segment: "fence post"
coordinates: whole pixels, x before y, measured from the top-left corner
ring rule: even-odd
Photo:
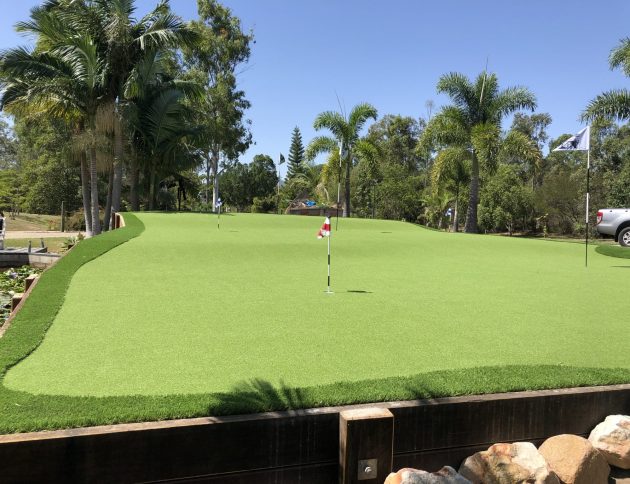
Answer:
[[[392,469],[393,461],[393,443],[394,421],[393,415],[388,409],[374,407],[342,411],[339,418],[340,426],[340,443],[339,480],[340,484],[383,483]]]

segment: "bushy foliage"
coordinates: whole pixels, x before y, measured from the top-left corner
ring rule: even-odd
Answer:
[[[533,195],[531,189],[524,186],[520,180],[515,167],[503,164],[499,166],[496,173],[485,185],[481,192],[481,199],[479,207],[479,218],[480,228],[485,231],[507,231],[510,235],[517,230],[528,230],[528,221],[533,209]]]
[[[235,207],[240,211],[249,210],[253,203],[255,198],[263,199],[272,195],[276,190],[278,182],[278,178],[273,160],[267,155],[258,154],[249,165],[236,162],[225,170],[221,177],[220,182],[222,198],[224,202]]]

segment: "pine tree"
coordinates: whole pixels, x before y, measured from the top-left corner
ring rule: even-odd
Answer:
[[[287,180],[288,180],[304,172],[304,156],[305,150],[303,145],[301,133],[298,127],[296,126],[293,131],[290,149],[288,157],[289,162],[288,165]]]

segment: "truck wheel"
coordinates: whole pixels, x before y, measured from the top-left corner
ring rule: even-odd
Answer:
[[[624,247],[630,247],[630,227],[627,227],[622,230],[619,234],[619,244]]]

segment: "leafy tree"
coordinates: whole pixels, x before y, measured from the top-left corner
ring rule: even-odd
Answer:
[[[400,165],[385,164],[382,168],[382,181],[377,185],[376,194],[376,214],[378,218],[397,220],[403,220],[414,223],[420,223],[425,205],[423,201],[422,192],[424,182],[424,178],[419,175],[409,175],[406,168]]]
[[[302,136],[298,127],[296,126],[293,131],[288,158],[288,166],[287,179],[293,178],[303,172],[305,160],[305,152],[302,140]]]
[[[11,182],[18,190],[21,200],[22,209],[32,213],[59,214],[63,201],[65,210],[70,212],[78,210],[81,206],[80,173],[79,167],[73,162],[70,148],[72,133],[62,120],[44,117],[16,120],[15,129],[18,142],[17,154],[19,170]]]
[[[546,130],[553,120],[550,115],[546,113],[538,113],[530,115],[519,113],[515,113],[512,124],[511,131],[515,133],[519,133],[533,141],[538,149],[537,151],[532,151],[529,157],[516,156],[507,161],[521,166],[524,178],[531,180],[532,188],[535,188],[542,180],[544,160],[542,154],[542,150],[549,138]]]
[[[493,177],[487,181],[482,191],[479,210],[481,227],[486,230],[500,230],[507,229],[510,236],[519,226],[524,230],[527,226],[526,220],[533,206],[533,195],[531,190],[522,185],[515,167],[511,165],[501,164]]]
[[[460,73],[450,73],[442,76],[437,85],[438,92],[448,94],[453,104],[446,106],[430,120],[423,136],[424,145],[439,149],[446,146],[458,146],[471,152],[471,176],[468,209],[465,228],[465,232],[477,232],[477,208],[479,197],[480,163],[496,164],[495,149],[502,117],[521,109],[534,109],[536,105],[535,96],[525,87],[511,87],[503,90],[499,89],[498,80],[495,74],[488,74],[484,72],[473,82]]]
[[[20,196],[18,174],[17,143],[12,130],[4,119],[0,118],[0,209],[4,210],[13,208],[20,205]]]
[[[7,169],[14,168],[17,164],[17,144],[15,138],[9,125],[4,119],[0,118],[0,169]]]
[[[367,137],[374,145],[378,146],[382,154],[382,162],[402,165],[411,173],[416,172],[421,168],[421,164],[425,161],[416,148],[425,124],[423,120],[417,120],[411,117],[407,117],[398,115],[385,115],[383,118],[371,125],[368,131]]]
[[[370,119],[376,119],[377,111],[373,106],[367,103],[356,105],[346,118],[341,113],[330,111],[319,113],[314,122],[314,128],[318,131],[322,129],[328,129],[333,136],[320,136],[313,139],[307,149],[307,159],[313,160],[318,154],[325,152],[331,154],[338,150],[341,157],[340,163],[341,167],[339,171],[345,168],[345,200],[343,212],[343,217],[349,217],[351,213],[350,205],[351,201],[351,183],[350,174],[357,152],[361,151],[366,152],[371,149],[364,145],[371,144],[369,140],[360,138],[360,133],[366,122]],[[324,174],[330,174],[334,169],[328,169]],[[334,158],[329,158],[329,167],[331,162]]]
[[[191,29],[200,37],[194,48],[184,49],[184,57],[189,76],[202,84],[205,90],[204,100],[196,101],[194,105],[196,114],[194,121],[201,128],[198,134],[196,143],[202,152],[206,187],[206,203],[209,203],[209,186],[213,186],[213,207],[216,207],[219,191],[220,160],[233,161],[250,146],[252,141],[245,112],[250,106],[243,91],[237,89],[236,78],[236,68],[249,59],[254,34],[243,32],[239,19],[231,14],[231,10],[214,0],[198,0],[199,20],[191,21]]]
[[[221,176],[222,194],[223,200],[228,204],[236,207],[240,210],[248,210],[254,203],[254,199],[260,199],[257,206],[261,207],[265,205],[264,200],[274,195],[278,181],[275,164],[271,158],[267,155],[258,154],[254,158],[250,164],[243,164],[236,162],[228,167]]]

